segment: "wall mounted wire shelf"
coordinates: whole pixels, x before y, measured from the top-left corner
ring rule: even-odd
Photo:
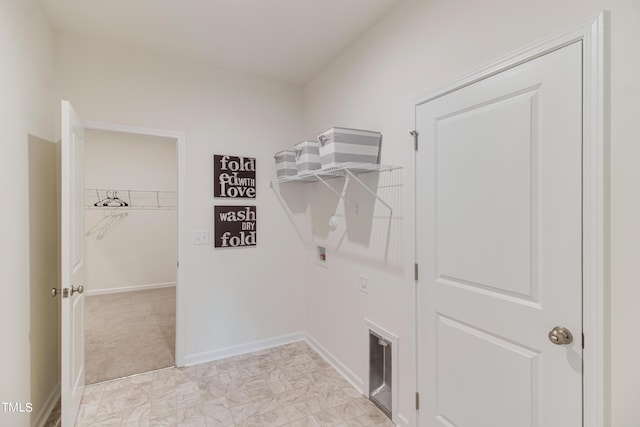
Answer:
[[[85,189],[85,209],[111,209],[150,210],[175,210],[177,203],[177,193],[173,191],[147,190],[129,190],[107,189]]]

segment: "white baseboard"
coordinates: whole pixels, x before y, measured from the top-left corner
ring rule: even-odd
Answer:
[[[305,333],[305,338],[308,344],[317,352],[335,369],[357,390],[364,395],[364,382],[361,378],[348,368],[337,358],[316,340],[314,337],[307,333]]]
[[[405,427],[409,427],[410,425],[410,423],[408,419],[402,415],[398,415],[398,422],[396,422],[397,427],[398,426]]]
[[[46,423],[52,411],[60,398],[61,384],[58,382],[54,388],[51,391],[44,404],[38,413],[34,423],[31,425],[34,427],[43,427]]]
[[[149,284],[137,285],[122,287],[106,289],[85,290],[86,296],[91,296],[111,294],[116,293],[138,291],[154,289],[170,287],[175,287],[177,282],[166,282],[168,283]]]
[[[235,346],[228,347],[218,350],[193,354],[185,356],[185,366],[189,366],[208,362],[262,350],[299,341],[305,340],[306,335],[305,331],[271,338],[263,340],[255,341]]]

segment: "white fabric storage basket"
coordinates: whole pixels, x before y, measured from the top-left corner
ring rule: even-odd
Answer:
[[[275,154],[274,156],[276,164],[276,171],[277,177],[295,176],[297,173],[295,157],[295,152],[291,150],[284,150]]]
[[[295,145],[295,158],[297,171],[299,174],[303,173],[307,173],[321,168],[319,149],[321,145],[316,141],[303,141]]]
[[[321,164],[322,169],[330,168],[342,163],[351,162],[358,163],[377,164],[381,139],[381,133],[372,131],[334,127],[319,135],[320,147],[319,151]]]

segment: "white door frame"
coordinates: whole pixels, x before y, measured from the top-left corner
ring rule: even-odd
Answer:
[[[176,366],[184,366],[185,362],[184,342],[186,323],[185,314],[186,316],[185,303],[186,299],[184,287],[185,281],[185,267],[186,205],[185,199],[186,189],[185,133],[181,132],[110,123],[90,121],[84,121],[85,130],[96,130],[176,139],[177,161],[177,242],[178,247],[177,256],[176,291],[176,325],[175,362]]]
[[[415,99],[412,110],[412,122],[416,121],[415,110],[420,105],[578,41],[583,42],[583,250],[583,332],[584,336],[583,363],[583,427],[601,427],[608,422],[608,406],[606,400],[608,385],[606,380],[607,364],[607,352],[606,337],[607,319],[606,302],[608,298],[607,279],[609,275],[607,256],[609,246],[607,221],[608,204],[606,187],[608,183],[608,109],[606,103],[606,73],[608,69],[605,50],[608,33],[609,13],[604,11],[595,18],[570,30],[528,46],[496,61],[477,71]],[[416,376],[418,371],[419,354],[416,354]],[[414,152],[414,177],[417,166]],[[416,310],[416,340],[418,328]],[[415,297],[417,302],[417,287]]]

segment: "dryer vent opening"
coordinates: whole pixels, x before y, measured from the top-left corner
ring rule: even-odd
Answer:
[[[390,418],[392,418],[392,343],[369,330],[369,362],[370,366],[369,381],[369,399]]]

